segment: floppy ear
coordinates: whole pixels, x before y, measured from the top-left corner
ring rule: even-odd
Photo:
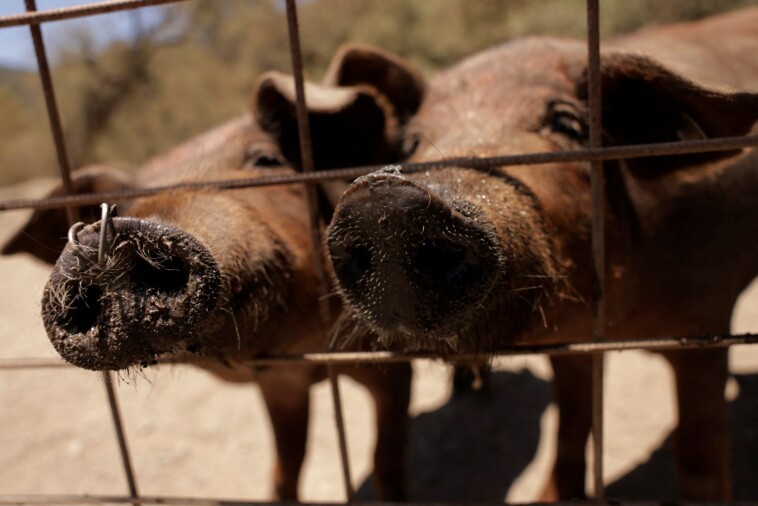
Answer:
[[[758,94],[714,89],[699,85],[673,72],[651,59],[640,55],[612,54],[604,55],[601,61],[602,111],[603,127],[607,144],[616,145],[655,143],[746,135],[758,119]],[[641,176],[656,176],[670,170],[696,165],[736,154],[732,151],[665,156],[629,160],[629,166]],[[581,98],[586,98],[586,78],[580,83],[577,91]]]
[[[347,86],[366,85],[376,89],[389,100],[400,123],[405,124],[410,117],[417,112],[426,92],[426,81],[410,64],[399,57],[375,46],[350,43],[340,47],[331,62],[324,78],[324,84],[334,86]]]
[[[397,141],[397,128],[392,109],[387,100],[371,88],[359,86],[353,87],[335,87],[306,83],[305,91],[313,148],[314,164],[316,168],[336,168],[385,162],[393,159]],[[269,72],[260,77],[253,100],[253,113],[260,127],[273,137],[287,160],[299,166],[301,161],[298,130],[296,116],[294,77],[276,72]]]
[[[7,241],[0,250],[0,254],[7,255],[18,253],[28,253],[50,264],[54,264],[66,243],[66,237],[69,226],[65,209],[50,209],[48,210],[35,210],[26,224]],[[96,192],[110,192],[134,187],[130,177],[122,172],[107,166],[92,166],[75,171],[72,175],[73,189],[76,194]],[[100,218],[99,206],[79,206],[80,219],[85,222],[92,222]],[[47,196],[51,197],[65,195],[62,185],[57,185]]]

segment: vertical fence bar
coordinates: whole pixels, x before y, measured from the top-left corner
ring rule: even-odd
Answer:
[[[137,499],[139,496],[135,477],[130,458],[130,454],[126,439],[116,395],[112,382],[113,374],[109,371],[105,373],[104,382],[118,442],[124,470],[131,498]],[[141,504],[138,500],[132,504]]]
[[[61,124],[58,107],[47,58],[40,25],[35,23],[29,25],[35,51],[41,83],[45,100],[51,131],[53,138],[63,186],[66,194],[73,194],[73,185],[71,177],[71,170]],[[78,213],[76,208],[69,206],[66,210],[69,226],[78,220]],[[27,12],[37,12],[36,0],[24,0]]]
[[[314,172],[314,166],[309,124],[305,98],[302,56],[300,45],[297,12],[295,0],[286,0],[289,39],[296,94],[296,110],[301,153],[301,167],[304,172]],[[306,184],[314,260],[319,288],[319,306],[325,334],[329,328],[331,319],[329,301],[326,296],[329,292],[329,283],[325,267],[322,228],[316,191],[314,184]],[[346,497],[349,502],[355,493],[352,484],[339,385],[337,375],[333,366],[329,365],[327,367],[335,413],[335,418]]]
[[[606,321],[605,274],[605,255],[604,182],[603,165],[602,161],[592,161],[591,165],[592,235],[593,277],[593,321],[592,336],[595,341],[604,339]],[[600,68],[599,0],[587,0],[588,80],[590,148],[599,148],[602,144],[602,116]],[[592,363],[592,422],[594,495],[596,500],[601,501],[604,497],[603,470],[603,386],[604,353],[594,353]]]
[[[30,24],[30,29],[33,42],[51,130],[53,137],[63,186],[67,194],[73,194],[73,186],[69,161],[53,84],[41,29],[39,24]],[[126,440],[110,373],[106,373],[103,380],[105,386],[128,487],[132,498],[138,498],[137,487]],[[79,220],[78,210],[71,206],[66,208],[69,225]],[[26,12],[33,12],[37,11],[36,0],[25,0]]]

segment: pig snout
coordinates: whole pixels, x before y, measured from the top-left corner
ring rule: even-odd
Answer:
[[[394,170],[386,170],[358,179],[343,197],[330,226],[327,240],[335,274],[344,298],[352,309],[366,322],[381,334],[392,333],[433,335],[443,337],[446,329],[455,327],[458,321],[481,303],[493,289],[502,260],[502,253],[492,229],[475,218],[476,210],[466,206],[457,206]]]
[[[215,306],[221,283],[219,268],[207,248],[190,234],[169,226],[135,218],[113,218],[108,226],[102,263],[98,258],[100,223],[87,226],[78,231],[63,251],[43,292],[42,307],[43,322],[51,342],[63,358],[76,366],[94,370],[115,370],[154,362],[159,354],[185,349],[192,344],[188,341],[194,331],[203,324],[209,311]]]

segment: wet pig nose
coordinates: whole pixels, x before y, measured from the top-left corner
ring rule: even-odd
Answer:
[[[327,240],[335,274],[343,294],[349,303],[376,325],[390,331],[397,329],[427,331],[435,326],[441,311],[455,311],[457,307],[477,299],[491,289],[500,260],[496,239],[493,232],[470,216],[465,215],[440,196],[397,172],[379,172],[357,180],[344,195],[330,226]]]

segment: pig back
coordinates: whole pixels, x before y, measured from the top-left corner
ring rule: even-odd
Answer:
[[[609,41],[603,48],[609,50],[641,53],[652,57],[673,70],[703,85],[719,88],[727,87],[743,91],[758,91],[758,6],[724,14],[699,21],[662,26],[653,26]]]

